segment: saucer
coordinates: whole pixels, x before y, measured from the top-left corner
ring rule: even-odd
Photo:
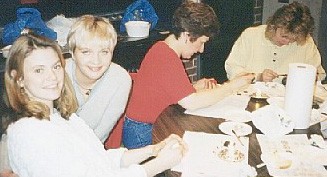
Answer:
[[[220,124],[218,128],[224,133],[230,135],[234,135],[232,131],[233,129],[237,135],[240,136],[245,136],[252,133],[252,127],[249,125],[244,123],[228,121],[229,122],[224,122]]]

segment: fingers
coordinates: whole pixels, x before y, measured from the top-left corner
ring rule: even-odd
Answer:
[[[255,73],[247,73],[241,77],[246,80],[247,83],[252,83],[255,78]]]
[[[265,82],[270,82],[278,76],[279,75],[275,72],[269,69],[265,69],[262,73],[262,80]]]
[[[1,171],[0,173],[0,177],[19,177],[17,175],[10,170],[4,169],[6,170]]]
[[[172,134],[164,140],[154,145],[152,152],[153,156],[157,156],[160,151],[168,144],[172,141],[176,141],[177,139],[177,143],[179,141],[181,141],[181,139],[178,135],[174,134]]]
[[[233,88],[240,88],[248,85],[254,80],[255,76],[255,74],[253,73],[248,73],[241,75],[234,79],[233,79],[234,81],[233,82],[235,87]]]
[[[211,84],[217,85],[218,83],[214,78],[210,78],[208,79]]]
[[[161,142],[165,142],[165,144],[163,148],[161,149],[166,148],[173,148],[171,149],[177,148],[181,150],[183,157],[188,150],[187,144],[184,142],[182,138],[175,134],[171,134],[170,136],[163,141]]]
[[[175,139],[167,143],[166,146],[159,152],[158,156],[162,155],[160,154],[164,155],[171,154],[169,155],[175,154],[174,156],[179,158],[180,159],[185,155],[188,149],[184,141],[178,141]]]
[[[168,136],[164,141],[167,143],[172,140],[176,140],[175,139],[179,141],[182,141],[181,137],[175,134],[171,134],[170,136],[169,134],[169,138]]]
[[[204,89],[212,89],[216,87],[217,85],[217,81],[213,78],[209,78],[211,79],[204,79]]]

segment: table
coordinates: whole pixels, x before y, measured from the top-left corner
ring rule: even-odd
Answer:
[[[153,126],[153,143],[160,142],[173,133],[178,135],[182,137],[185,131],[190,131],[210,133],[222,134],[218,127],[220,123],[225,122],[225,119],[217,118],[210,118],[185,114],[184,113],[185,109],[178,105],[172,105],[167,108],[161,113],[156,122]],[[249,139],[249,156],[248,164],[254,167],[257,165],[262,163],[262,160],[260,159],[261,151],[258,141],[255,134],[262,133],[250,122],[246,123],[251,125],[253,130],[252,134],[248,135]],[[308,135],[315,134],[321,134],[320,128],[320,124],[316,124],[311,126],[305,130],[295,130],[291,133],[303,133]],[[247,110],[253,111],[259,108],[268,104],[265,100],[255,100],[251,99],[248,104]],[[263,176],[265,177],[270,176],[266,167],[257,168],[258,177]],[[181,176],[181,173],[167,170],[165,175],[168,177],[177,177]]]

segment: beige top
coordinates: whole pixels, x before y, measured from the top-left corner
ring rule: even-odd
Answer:
[[[265,38],[265,33],[266,25],[259,25],[261,26],[247,28],[236,41],[225,63],[225,68],[227,73],[227,77],[230,79],[234,78],[238,74],[243,72],[250,73],[261,73],[265,69],[270,69],[279,74],[288,74],[288,68],[290,63],[301,63],[310,64],[316,67],[318,73],[325,73],[325,72],[321,65],[321,57],[319,52],[311,36],[307,40],[305,44],[301,46],[296,44],[295,42],[288,45],[280,46],[274,45],[271,41]],[[320,74],[318,79],[323,79],[325,76],[325,74]]]

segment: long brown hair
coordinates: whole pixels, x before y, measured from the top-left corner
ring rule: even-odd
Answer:
[[[42,48],[51,48],[57,53],[60,60],[62,66],[65,67],[65,60],[63,56],[59,45],[55,42],[48,39],[44,37],[33,34],[27,34],[18,38],[13,44],[10,50],[8,60],[7,58],[5,73],[5,82],[6,92],[11,108],[21,117],[35,117],[39,119],[49,119],[50,110],[46,105],[40,102],[36,101],[30,100],[28,96],[25,92],[23,88],[19,85],[20,80],[24,78],[24,61],[31,53],[34,50]],[[68,119],[71,114],[77,110],[77,101],[70,81],[68,76],[65,71],[65,77],[64,84],[60,97],[54,101],[54,106],[60,113],[63,118]]]

